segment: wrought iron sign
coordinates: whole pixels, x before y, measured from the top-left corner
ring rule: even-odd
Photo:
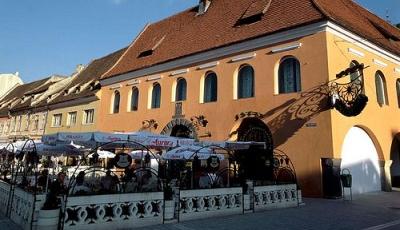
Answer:
[[[341,78],[350,75],[355,74],[359,75],[354,78],[353,77],[349,83],[339,83],[335,81],[329,82],[329,88],[330,90],[329,95],[331,99],[331,106],[337,110],[342,114],[349,117],[358,115],[362,112],[366,105],[368,101],[368,97],[363,93],[364,89],[363,80],[363,74],[364,64],[358,64],[343,71],[336,75],[337,78]]]
[[[115,162],[115,166],[118,168],[126,168],[130,166],[132,162],[132,158],[129,154],[123,153],[121,153],[116,155],[114,160]]]

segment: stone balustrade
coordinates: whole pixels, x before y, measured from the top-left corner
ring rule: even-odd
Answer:
[[[12,200],[13,201],[9,202],[10,194],[10,184],[0,180],[0,211],[7,215],[7,206],[11,205],[9,213],[9,217],[12,221],[16,223],[23,229],[31,229],[32,217],[36,220],[45,200],[45,195],[43,194],[36,195],[36,197],[31,193],[16,187],[12,195]],[[35,205],[35,209],[33,209],[33,205]],[[32,227],[36,225],[33,223]],[[35,211],[34,215],[31,214]]]
[[[65,212],[64,225],[64,229],[71,229],[75,230],[82,229],[88,230],[93,229],[124,228],[140,227],[150,225],[163,224],[163,207],[164,201],[162,192],[155,192],[153,193],[141,193],[121,194],[101,195],[69,197],[67,201],[67,206]]]
[[[216,189],[185,190],[180,191],[179,202],[179,220],[182,221],[192,219],[204,218],[209,217],[226,215],[239,214],[243,212],[243,193],[242,188],[220,188]]]
[[[258,186],[254,187],[254,211],[269,209],[281,208],[294,207],[298,206],[298,193],[296,184],[289,184],[285,185],[278,185],[262,186]]]
[[[83,230],[120,229],[140,227],[161,224],[165,221],[181,221],[227,215],[242,214],[245,210],[252,211],[260,211],[268,209],[295,207],[301,202],[301,195],[295,184],[282,185],[256,186],[247,194],[243,194],[243,188],[225,188],[190,190],[177,191],[174,200],[164,201],[164,192],[97,195],[68,197],[67,203],[64,214],[64,229]],[[45,200],[45,195],[39,194],[35,196],[29,192],[16,188],[14,192],[10,214],[10,218],[24,230],[30,229],[33,217],[32,229],[39,230],[56,230],[58,225],[60,210],[40,210]],[[6,213],[10,189],[10,185],[0,180],[0,211]],[[32,208],[35,203],[35,209]],[[31,214],[34,209],[34,215]]]

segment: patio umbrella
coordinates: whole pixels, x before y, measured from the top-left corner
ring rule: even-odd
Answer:
[[[110,158],[114,158],[115,156],[115,154],[111,152],[103,150],[97,150],[98,158],[103,159]],[[87,156],[90,158],[92,158],[94,153],[90,154]]]
[[[158,154],[154,153],[150,153],[150,151],[146,150],[135,150],[129,153],[129,154],[132,158],[133,159],[142,159],[148,154],[150,155],[150,159],[158,159],[161,157]]]
[[[65,155],[70,155],[68,156],[75,155],[81,155],[84,150],[85,152],[85,148],[82,147],[84,146],[77,145],[73,143],[67,144],[49,145],[41,143],[36,145],[36,148],[38,155],[52,156]]]
[[[216,154],[212,149],[208,147],[192,146],[183,146],[172,149],[164,154],[163,154],[162,158],[166,160],[186,160],[193,159],[197,155],[198,159],[203,160],[207,159],[212,156],[216,156],[220,159],[218,160],[223,160],[225,155],[221,154]]]

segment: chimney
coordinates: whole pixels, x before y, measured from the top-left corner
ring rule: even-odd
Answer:
[[[206,13],[206,12],[211,4],[211,0],[199,0],[199,2],[198,11],[196,15],[201,15],[205,13]]]
[[[84,65],[82,64],[78,64],[76,67],[76,68],[75,72],[78,73],[79,73],[84,69]]]

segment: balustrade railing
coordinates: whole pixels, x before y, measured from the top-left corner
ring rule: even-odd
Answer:
[[[64,229],[95,229],[120,228],[128,228],[159,224],[163,224],[163,210],[164,200],[162,192],[155,192],[153,193],[143,193],[121,194],[69,197],[65,212],[64,225]]]
[[[294,207],[298,206],[298,199],[297,184],[288,184],[286,185],[280,185],[260,186],[254,187],[254,211],[262,210],[267,209],[281,208],[290,207]]]
[[[283,185],[256,186],[245,195],[242,187],[189,190],[182,190],[176,193],[174,200],[165,201],[163,192],[136,193],[80,196],[69,197],[64,212],[64,222],[63,229],[72,229],[77,230],[82,229],[89,230],[93,229],[98,230],[111,228],[116,229],[133,228],[161,224],[166,220],[171,221],[181,221],[227,215],[242,214],[248,206],[252,211],[259,211],[270,209],[292,207],[298,206],[301,197],[296,184],[286,184]],[[11,220],[18,224],[23,229],[57,229],[59,209],[55,210],[40,210],[45,200],[45,194],[34,195],[17,187],[13,199],[10,215]],[[5,213],[10,185],[0,180],[0,211]],[[251,199],[244,199],[250,195]],[[34,216],[31,214],[35,210]],[[32,208],[35,203],[35,209]]]
[[[216,189],[187,190],[180,191],[179,204],[179,220],[184,220],[202,218],[214,216],[238,214],[243,212],[243,192],[242,188],[220,188]]]

